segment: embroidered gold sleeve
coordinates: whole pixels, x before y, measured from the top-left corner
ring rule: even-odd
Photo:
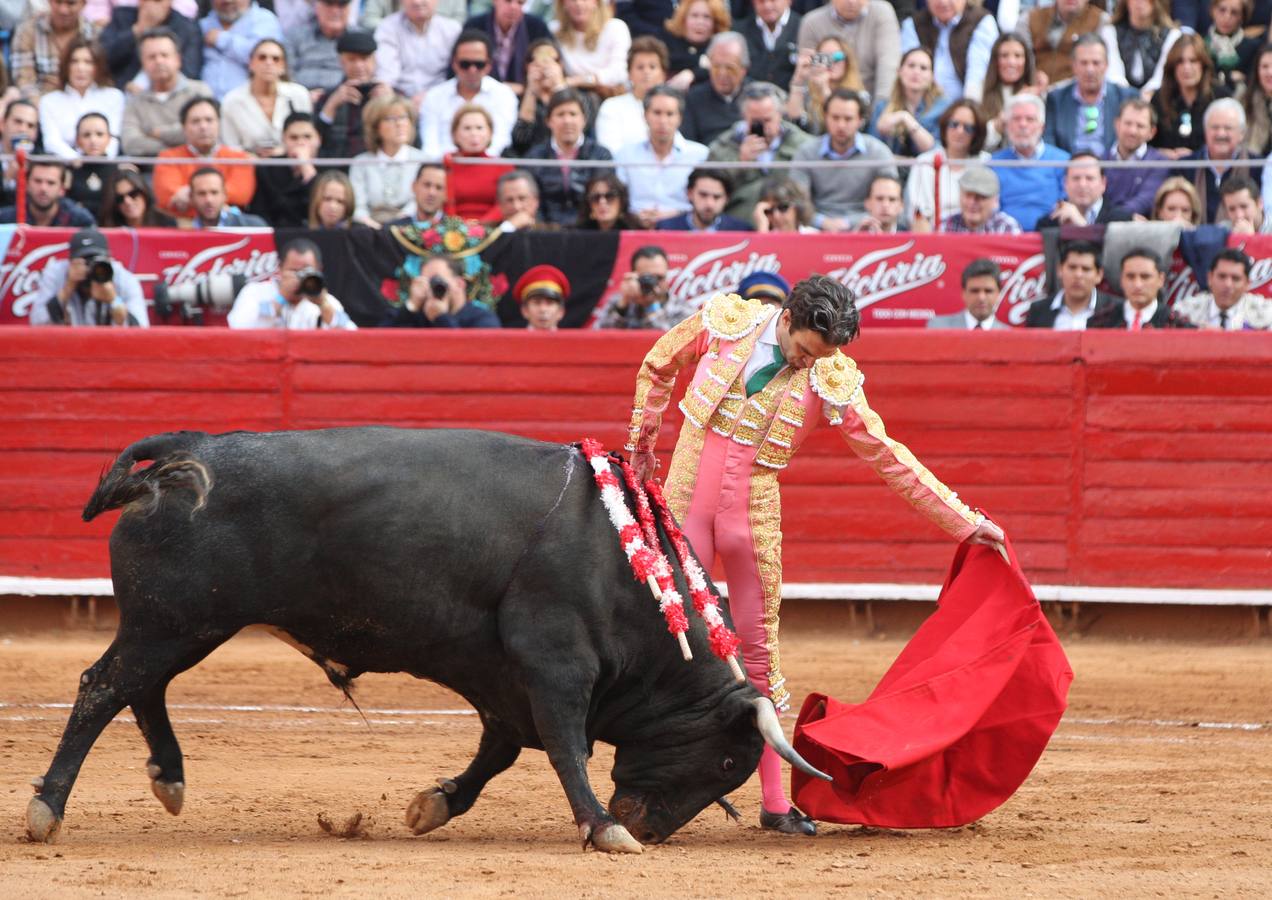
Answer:
[[[888,436],[881,418],[869,406],[860,385],[848,405],[838,411],[844,419],[838,426],[841,434],[858,456],[867,462],[891,488],[939,527],[961,542],[973,533],[985,517],[969,507],[916,458],[906,446]]]
[[[638,372],[635,396],[626,449],[630,452],[651,452],[656,444],[663,414],[670,400],[678,373],[686,366],[695,363],[706,352],[709,337],[703,326],[701,310],[686,319],[660,337],[645,357]]]

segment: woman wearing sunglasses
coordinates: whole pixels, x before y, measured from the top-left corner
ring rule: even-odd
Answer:
[[[602,172],[591,177],[586,183],[584,195],[584,206],[580,208],[576,228],[580,230],[608,231],[613,230],[638,230],[644,227],[637,216],[630,211],[628,189],[617,176],[610,172]]]
[[[818,230],[811,226],[813,211],[811,202],[801,186],[784,176],[772,176],[761,185],[761,193],[752,215],[752,220],[756,233],[814,233]]]
[[[913,231],[929,232],[934,229],[936,172],[933,164],[935,156],[940,152],[943,162],[940,175],[941,218],[945,219],[961,211],[959,181],[969,165],[987,160],[990,155],[984,149],[987,133],[986,122],[977,104],[967,99],[962,99],[948,106],[938,121],[939,146],[919,156],[907,182],[906,191],[906,213]]]
[[[129,164],[122,164],[115,169],[112,179],[106,184],[100,212],[100,224],[104,227],[175,227],[176,221],[156,210],[154,198],[144,178],[136,168]]]

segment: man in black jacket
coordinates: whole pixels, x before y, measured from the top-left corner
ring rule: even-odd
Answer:
[[[747,83],[750,58],[746,39],[735,32],[721,32],[712,38],[706,53],[710,66],[708,79],[692,87],[687,93],[684,119],[680,131],[686,139],[708,145],[720,134],[740,119],[739,96],[743,87]]]
[[[1125,254],[1121,263],[1121,290],[1126,299],[1123,303],[1116,303],[1092,316],[1088,326],[1093,329],[1116,329],[1134,331],[1147,329],[1180,328],[1190,329],[1195,327],[1175,315],[1160,296],[1165,284],[1167,271],[1163,260],[1153,251],[1142,248],[1134,248]]]
[[[802,16],[791,8],[791,0],[754,0],[754,12],[735,20],[735,30],[746,38],[750,56],[749,76],[754,80],[776,84],[784,90],[789,90],[790,81],[795,69],[797,54],[796,40]]]
[[[336,46],[345,80],[333,90],[325,93],[316,101],[315,108],[322,140],[322,156],[332,158],[350,158],[366,150],[362,114],[367,102],[381,96],[390,96],[393,92],[391,87],[376,80],[375,52],[378,46],[372,33],[359,29],[348,29],[337,41]]]
[[[417,276],[411,282],[408,296],[401,306],[389,313],[381,323],[381,327],[449,328],[501,328],[500,322],[492,311],[469,301],[462,267],[458,261],[448,256],[438,255],[426,261]]]
[[[548,103],[545,119],[551,138],[531,147],[524,155],[529,159],[552,160],[612,160],[611,153],[592,138],[585,135],[586,113],[583,97],[576,90],[567,88],[556,91]],[[554,165],[536,167],[532,170],[539,187],[541,210],[545,221],[564,226],[573,226],[577,221],[586,183],[592,176],[612,169]]]
[[[1061,247],[1058,273],[1062,290],[1053,298],[1044,298],[1033,302],[1028,309],[1025,323],[1026,327],[1059,330],[1085,330],[1091,317],[1119,305],[1116,299],[1095,289],[1103,278],[1101,246],[1093,242],[1080,240],[1066,243]]]
[[[130,6],[114,6],[110,20],[98,38],[105,52],[110,73],[117,87],[122,89],[137,76],[141,69],[138,38],[151,28],[166,27],[177,37],[182,72],[188,79],[199,80],[202,67],[204,42],[200,25],[172,9],[172,0],[140,0],[137,4]]]
[[[257,188],[249,211],[263,219],[273,228],[308,227],[311,185],[318,173],[313,161],[319,154],[321,140],[312,115],[304,112],[293,112],[286,118],[282,131],[283,144],[286,157],[296,161],[293,166],[261,165],[256,168]]]
[[[523,93],[526,79],[527,53],[529,44],[538,39],[551,37],[548,27],[541,17],[524,13],[524,0],[493,0],[493,7],[489,12],[469,18],[464,24],[464,30],[478,30],[490,35],[493,49],[490,76],[508,85],[519,97]]]

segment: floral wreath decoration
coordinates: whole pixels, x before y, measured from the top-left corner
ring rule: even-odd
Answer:
[[[495,282],[507,280],[502,276],[492,276],[491,266],[479,255],[498,240],[503,232],[489,229],[479,223],[448,215],[433,224],[417,223],[390,227],[389,231],[397,242],[407,251],[407,257],[395,272],[398,290],[396,298],[390,301],[396,306],[404,302],[409,295],[411,281],[419,275],[424,264],[435,256],[444,255],[458,260],[462,265],[469,301],[492,309],[494,305],[495,293],[504,293]]]

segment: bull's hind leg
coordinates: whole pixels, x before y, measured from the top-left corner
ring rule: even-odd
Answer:
[[[27,808],[27,834],[32,841],[54,841],[61,827],[66,802],[86,756],[103,729],[124,707],[135,703],[144,713],[138,718],[151,744],[152,757],[181,759],[165,711],[158,721],[153,715],[156,701],[161,709],[164,687],[175,675],[196,664],[231,635],[156,638],[135,634],[121,632],[102,657],[82,674],[76,701],[48,772],[36,781],[36,793]]]
[[[150,755],[147,761],[147,773],[151,780],[152,792],[170,814],[178,815],[183,807],[184,787],[183,758],[179,744],[173,731],[166,706],[166,689],[169,681],[164,680],[140,700],[131,705],[139,728],[150,750]]]
[[[416,834],[424,834],[442,826],[451,819],[466,812],[472,807],[484,786],[497,775],[511,766],[520,754],[520,746],[512,740],[483,713],[482,718],[484,728],[476,755],[465,771],[451,779],[439,779],[438,786],[419,793],[406,809],[406,824]]]

